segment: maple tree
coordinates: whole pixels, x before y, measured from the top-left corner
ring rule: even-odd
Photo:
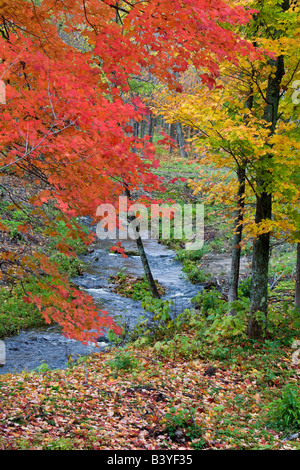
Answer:
[[[186,70],[190,63],[200,70],[202,82],[212,87],[219,72],[219,63],[224,59],[234,62],[238,52],[243,55],[255,54],[255,50],[248,41],[241,39],[232,29],[232,25],[246,23],[251,16],[242,6],[233,6],[221,0],[212,2],[208,0],[160,3],[156,1],[135,2],[104,0],[66,0],[59,2],[52,0],[14,1],[3,1],[0,8],[1,24],[1,77],[6,87],[6,103],[1,106],[2,125],[1,130],[1,173],[12,169],[20,177],[26,174],[33,175],[41,190],[31,201],[37,207],[52,200],[67,217],[90,216],[95,219],[96,208],[103,202],[115,202],[124,189],[122,181],[131,189],[142,187],[149,191],[159,186],[159,181],[151,172],[154,148],[146,137],[144,142],[132,135],[131,119],[138,121],[149,112],[138,97],[130,94],[129,77],[140,75],[145,68],[175,89],[180,90],[176,73]],[[55,268],[44,255],[35,252],[32,261],[25,257],[18,261],[18,275],[23,277],[27,265],[37,274],[40,268],[53,278],[48,288],[52,295],[33,299],[28,295],[27,300],[36,302],[48,321],[52,318],[61,323],[69,334],[79,339],[93,338],[95,334],[89,333],[94,327],[98,332],[101,321],[89,297],[68,285],[67,279],[58,276]],[[13,264],[16,256],[8,250],[0,255]],[[69,248],[62,244],[56,248],[69,254]],[[21,227],[25,234],[29,226],[29,222]],[[48,235],[53,236],[56,232],[48,228]],[[7,230],[2,222],[1,230]]]
[[[204,188],[203,183],[194,185],[195,192],[208,191],[210,200],[220,201],[231,208],[234,201],[236,205],[235,234],[233,241],[231,286],[229,301],[237,299],[239,259],[243,230],[246,238],[253,237],[252,276],[250,318],[248,329],[249,336],[258,337],[262,335],[263,326],[256,318],[256,313],[263,312],[265,324],[267,319],[268,273],[271,235],[277,237],[284,236],[294,243],[298,241],[297,219],[300,215],[294,208],[299,202],[299,186],[294,176],[297,171],[297,151],[299,144],[297,133],[297,108],[292,101],[293,89],[292,82],[299,72],[299,60],[296,52],[298,41],[297,18],[299,9],[295,2],[285,1],[281,3],[253,1],[248,5],[255,10],[252,22],[242,29],[247,37],[252,37],[253,45],[265,51],[265,56],[253,60],[250,56],[240,57],[238,64],[223,64],[217,85],[213,91],[207,91],[198,79],[191,83],[186,78],[181,80],[187,85],[182,94],[167,91],[157,97],[157,108],[172,122],[180,121],[195,128],[200,133],[195,138],[197,147],[206,149],[200,161],[202,169],[213,164],[215,169],[214,179],[207,178],[208,186]]]

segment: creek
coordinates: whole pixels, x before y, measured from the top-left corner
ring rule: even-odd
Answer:
[[[95,304],[99,309],[107,310],[112,317],[117,318],[131,328],[136,325],[140,317],[150,315],[142,307],[141,302],[126,298],[114,292],[114,285],[109,282],[109,276],[118,274],[122,269],[126,274],[136,277],[143,276],[144,272],[141,261],[139,256],[129,256],[125,258],[118,254],[111,253],[109,249],[113,245],[113,240],[97,240],[90,248],[88,253],[81,257],[82,261],[86,262],[87,266],[84,273],[72,281],[94,298]],[[85,356],[106,348],[109,343],[106,337],[99,338],[98,347],[93,344],[84,345],[78,341],[69,339],[62,335],[59,325],[51,325],[22,331],[16,336],[4,338],[6,349],[6,364],[0,368],[0,374],[17,373],[26,370],[31,370],[45,363],[52,369],[62,369],[67,367],[70,355],[74,361],[80,356]],[[143,239],[144,246],[153,276],[166,290],[164,298],[174,300],[173,315],[179,314],[191,306],[190,300],[202,287],[190,283],[183,272],[181,263],[175,260],[175,252],[153,239]],[[125,249],[135,251],[137,250],[135,241],[130,239],[121,241]]]

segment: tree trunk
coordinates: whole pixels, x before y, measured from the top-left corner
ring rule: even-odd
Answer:
[[[149,117],[149,134],[151,144],[153,140],[154,126],[154,120],[151,114]]]
[[[154,298],[160,298],[160,294],[159,293],[150,268],[147,257],[141,237],[140,238],[140,234],[138,238],[136,238],[136,242],[139,253],[143,267],[145,275],[149,285],[152,294]],[[130,191],[126,185],[125,183],[125,191],[126,195],[130,200]],[[128,221],[130,222],[136,218],[128,216]],[[137,232],[141,231],[140,230],[140,226],[136,227]]]
[[[234,223],[234,229],[233,242],[231,262],[231,271],[229,281],[228,303],[230,303],[238,299],[238,290],[239,278],[240,266],[241,248],[240,243],[242,239],[243,223],[243,216],[245,204],[244,196],[245,196],[245,166],[239,166],[237,172],[239,185],[238,188],[237,212],[236,217]],[[231,313],[234,314],[233,310]]]
[[[235,302],[238,298],[238,291],[240,267],[241,249],[240,243],[242,239],[243,225],[245,201],[246,170],[246,162],[242,161],[238,166],[237,171],[238,184],[237,203],[237,212],[234,224],[233,246],[232,250],[231,267],[229,282],[228,303]],[[245,103],[245,108],[251,111],[253,104],[253,89],[250,83],[247,99]],[[247,124],[247,117],[245,114],[244,120]],[[229,313],[234,314],[234,310]]]
[[[181,123],[177,123],[176,125],[177,133],[177,138],[180,151],[180,154],[182,158],[187,158],[188,156],[188,155],[185,149],[186,144],[185,140]]]
[[[176,134],[175,123],[171,123],[170,126],[170,136],[172,139],[176,140]],[[173,145],[170,145],[170,151],[169,149],[170,154],[172,154],[174,150],[174,149]]]
[[[296,273],[295,292],[295,302],[296,308],[297,306],[300,311],[300,244],[298,241],[297,246],[297,254],[296,269]]]
[[[141,237],[139,236],[136,240],[137,247],[139,252],[143,267],[151,292],[154,298],[160,298],[160,294],[159,293],[155,282],[152,275],[151,271],[145,251]]]
[[[146,120],[142,120],[141,122],[140,129],[140,136],[143,140],[144,139],[146,132]]]
[[[134,121],[134,135],[135,137],[139,137],[139,131],[140,125],[138,121]]]

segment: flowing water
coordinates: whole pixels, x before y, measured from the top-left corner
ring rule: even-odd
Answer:
[[[107,310],[111,316],[119,318],[131,328],[136,324],[142,315],[147,316],[141,305],[141,302],[122,297],[113,291],[114,285],[109,283],[108,279],[110,275],[116,275],[123,267],[126,274],[136,277],[144,276],[143,268],[139,256],[130,256],[124,259],[121,255],[110,253],[109,247],[113,244],[113,240],[97,240],[94,245],[90,247],[89,253],[82,257],[82,261],[89,262],[83,275],[72,281],[93,297],[99,309]],[[6,364],[0,368],[0,374],[15,373],[25,370],[32,370],[44,362],[52,369],[67,367],[70,355],[75,361],[79,356],[90,354],[108,346],[107,338],[99,338],[98,348],[94,344],[84,345],[77,341],[68,339],[62,335],[59,326],[45,326],[45,327],[22,331],[16,336],[4,338],[6,346]],[[173,314],[178,314],[191,306],[190,300],[202,287],[189,283],[182,271],[182,264],[175,260],[175,253],[153,239],[144,239],[144,246],[153,276],[166,290],[164,298],[174,300]],[[126,250],[137,251],[135,240],[124,240],[123,245]]]

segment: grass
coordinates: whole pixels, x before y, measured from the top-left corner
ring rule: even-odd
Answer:
[[[65,370],[2,375],[0,381],[0,394],[2,405],[0,412],[0,448],[6,450],[39,449],[43,450],[88,449],[101,450],[105,449],[124,450],[146,449],[155,450],[203,450],[300,450],[299,439],[288,441],[283,440],[299,430],[299,415],[300,399],[297,387],[297,368],[291,365],[291,342],[298,331],[290,327],[289,337],[280,324],[273,336],[261,341],[249,340],[241,333],[233,337],[220,336],[217,341],[203,333],[210,322],[201,308],[196,312],[191,310],[171,321],[169,327],[149,333],[149,326],[145,325],[146,342],[137,344],[136,340],[127,343],[125,347],[111,348],[108,352],[91,355],[82,363]],[[292,311],[285,314],[284,322],[290,323]]]
[[[110,283],[115,284],[115,292],[122,296],[131,298],[134,300],[142,300],[146,297],[151,295],[151,293],[148,282],[145,276],[136,278],[128,275],[122,272],[121,272],[114,276],[110,276],[109,281]],[[165,291],[163,287],[155,280],[159,292],[162,296]]]

